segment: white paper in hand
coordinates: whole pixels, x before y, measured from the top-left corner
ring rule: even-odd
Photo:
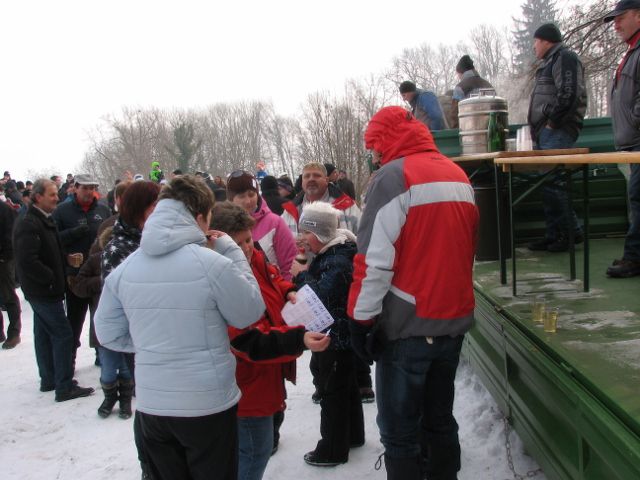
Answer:
[[[307,331],[320,332],[335,322],[330,314],[312,289],[307,284],[297,292],[295,304],[287,302],[282,310],[282,317],[289,326],[304,325]]]

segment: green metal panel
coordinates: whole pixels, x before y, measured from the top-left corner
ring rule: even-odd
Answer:
[[[591,235],[598,236],[625,234],[628,228],[626,180],[614,164],[590,166],[590,207]],[[538,190],[518,206],[515,225],[517,242],[522,243],[543,236],[545,229],[541,194]],[[587,147],[593,153],[614,151],[612,124],[610,117],[586,119],[580,135],[576,143],[576,147]],[[459,129],[432,132],[437,145],[446,156],[457,156],[461,154],[461,148],[459,142]],[[582,196],[581,171],[573,175],[573,202],[577,215],[582,218]],[[535,174],[516,174],[514,186],[516,196],[526,189]],[[474,183],[493,184],[493,173],[488,169],[484,175],[478,175],[473,179]],[[525,125],[515,124],[509,126],[510,137],[515,138],[516,131]]]
[[[582,131],[576,143],[576,147],[589,147],[591,152],[605,152],[614,150],[612,127],[612,122],[610,117],[585,119]],[[441,152],[445,155],[453,157],[461,155],[462,151],[459,139],[459,129],[451,129],[432,132],[437,145]],[[520,124],[513,124],[509,126],[509,138],[515,138],[517,130],[526,125]]]
[[[591,274],[592,293],[581,292],[580,282],[567,282],[567,255],[535,252],[520,252],[519,257],[519,290],[529,296],[511,298],[509,286],[500,286],[496,262],[477,263],[475,269],[476,307],[476,324],[468,336],[465,353],[487,387],[511,421],[529,451],[539,462],[548,478],[561,480],[640,479],[640,327],[640,304],[637,297],[640,286],[640,278],[623,280],[609,279],[604,276],[605,267],[622,249],[622,238],[592,241]],[[543,295],[552,306],[560,307],[559,333],[545,334],[540,326],[532,323],[529,299],[534,295]]]

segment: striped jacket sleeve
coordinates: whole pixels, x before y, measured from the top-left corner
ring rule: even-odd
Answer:
[[[348,312],[350,317],[356,320],[366,322],[371,320],[381,312],[383,299],[390,289],[394,273],[393,269],[396,255],[395,244],[406,221],[409,203],[408,192],[403,173],[404,160],[398,160],[387,165],[378,171],[369,189],[367,196],[367,203],[363,211],[357,236],[358,252],[354,260],[354,276],[349,295]]]

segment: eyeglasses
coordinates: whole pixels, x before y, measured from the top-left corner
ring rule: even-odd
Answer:
[[[252,174],[244,170],[239,169],[232,172],[229,176],[227,180],[228,182],[233,178],[238,178],[246,175],[247,176],[251,178],[251,184],[254,190],[259,191],[259,186],[258,182]]]

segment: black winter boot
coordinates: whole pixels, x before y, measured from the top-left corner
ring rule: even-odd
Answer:
[[[129,419],[132,415],[131,403],[134,389],[134,384],[133,380],[120,380],[119,387],[119,417],[123,419]]]
[[[392,458],[385,454],[384,457],[385,465],[387,473],[387,480],[422,480],[421,463],[420,459],[418,456],[410,458]]]
[[[118,383],[117,381],[111,384],[107,384],[101,383],[102,388],[104,395],[104,400],[98,409],[98,415],[103,418],[107,418],[111,413],[114,406],[118,399]]]

